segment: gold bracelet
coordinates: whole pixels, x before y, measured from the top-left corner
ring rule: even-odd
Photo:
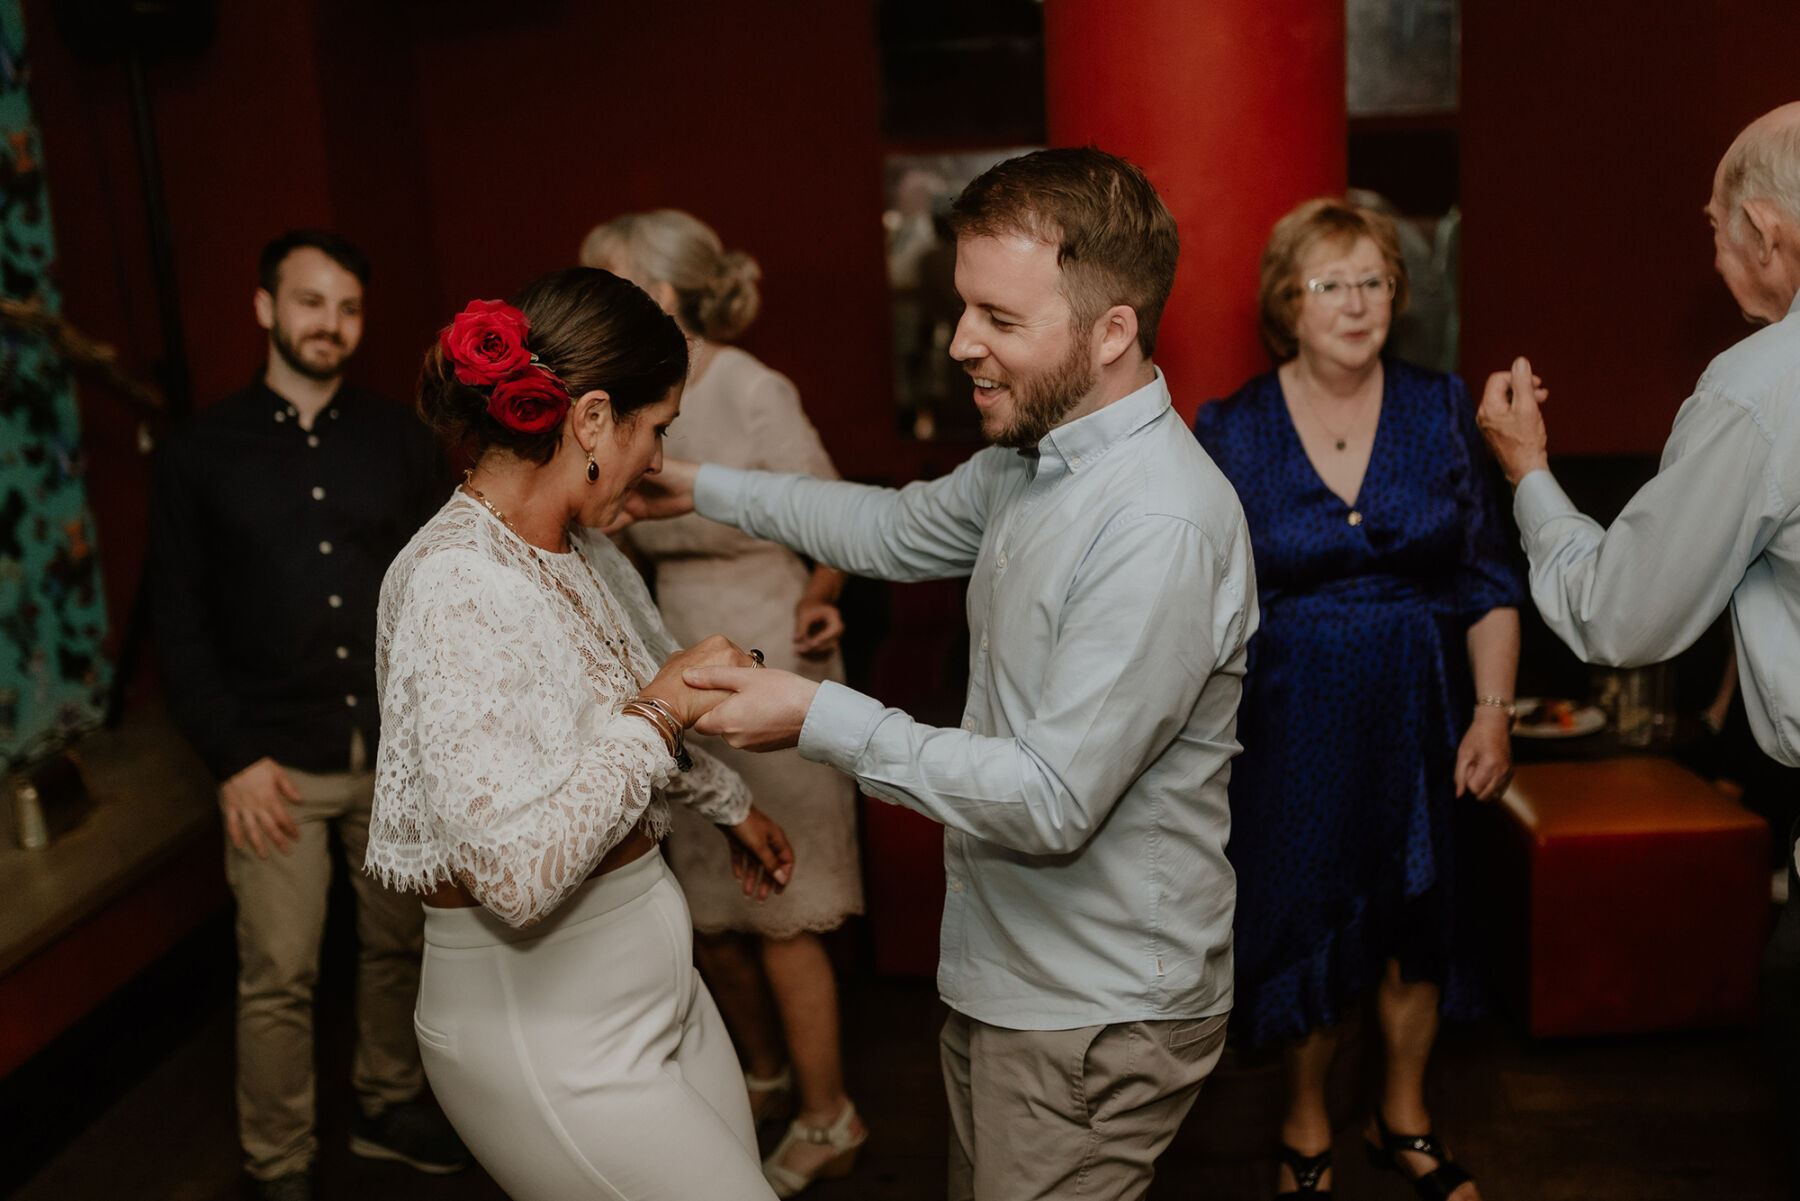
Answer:
[[[640,717],[657,729],[664,739],[670,754],[675,759],[678,769],[685,772],[692,768],[693,762],[685,747],[684,738],[685,728],[671,706],[658,698],[640,695],[628,699],[621,707],[621,712]]]
[[[1489,707],[1501,709],[1511,721],[1517,719],[1517,708],[1513,701],[1507,698],[1492,695],[1478,697],[1475,702],[1476,708]]]
[[[622,707],[622,711],[639,717],[647,721],[655,727],[668,745],[671,756],[675,754],[681,738],[681,731],[670,723],[665,716],[640,702],[633,701]]]
[[[656,711],[634,699],[623,703],[620,711],[622,715],[636,717],[650,725],[664,741],[671,756],[674,754],[674,735]]]

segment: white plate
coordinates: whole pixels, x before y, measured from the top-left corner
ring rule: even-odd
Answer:
[[[1571,715],[1573,725],[1566,727],[1557,724],[1527,725],[1523,719],[1540,705],[1557,698],[1518,698],[1515,703],[1520,720],[1513,729],[1513,736],[1522,738],[1552,740],[1585,736],[1602,730],[1607,722],[1602,710],[1591,705],[1575,709]]]

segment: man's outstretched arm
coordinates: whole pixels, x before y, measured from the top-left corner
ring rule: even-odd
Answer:
[[[636,520],[673,516],[694,511],[755,536],[778,542],[832,567],[871,578],[909,581],[967,575],[978,554],[997,477],[995,459],[981,453],[950,475],[897,490],[800,476],[746,471],[667,459],[659,472],[645,478],[627,502],[627,513]]]
[[[1547,441],[1527,362],[1520,358],[1510,371],[1490,375],[1481,404],[1478,422],[1516,490],[1514,512],[1530,562],[1530,593],[1545,620],[1584,662],[1628,666],[1662,661],[1691,645],[1719,615],[1790,505],[1770,472],[1770,441],[1750,413],[1727,399],[1703,392],[1682,409],[1658,474],[1639,490],[1608,529],[1580,513],[1547,470]]]
[[[1132,782],[1185,727],[1209,677],[1237,658],[1252,624],[1252,606],[1242,593],[1251,578],[1248,543],[1229,548],[1223,558],[1201,532],[1175,518],[1147,518],[1107,539],[1084,569],[1066,607],[1029,718],[1007,736],[928,726],[841,685],[813,683],[785,673],[750,669],[693,673],[691,685],[736,690],[695,728],[758,750],[799,744],[804,755],[855,775],[868,791],[979,838],[1029,854],[1064,854],[1085,844]]]

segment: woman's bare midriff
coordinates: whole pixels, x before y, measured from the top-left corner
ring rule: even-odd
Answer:
[[[639,828],[634,828],[624,840],[607,853],[589,875],[590,879],[625,865],[656,849],[657,843]],[[461,908],[478,906],[479,902],[463,887],[454,883],[444,883],[422,897],[424,905],[439,908]]]

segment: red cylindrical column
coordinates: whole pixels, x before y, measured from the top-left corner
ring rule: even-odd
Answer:
[[[1345,20],[1343,3],[1324,0],[1046,0],[1045,25],[1048,133],[1051,145],[1094,144],[1142,166],[1178,221],[1182,247],[1176,286],[1160,326],[1156,361],[1166,372],[1178,407],[1189,419],[1201,401],[1226,394],[1270,364],[1256,333],[1257,262],[1271,226],[1282,213],[1309,196],[1342,192],[1346,183]]]

